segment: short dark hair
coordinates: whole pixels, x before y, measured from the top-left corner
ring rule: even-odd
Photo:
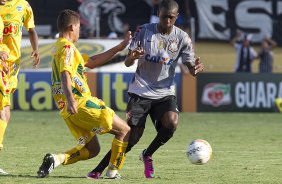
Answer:
[[[165,0],[161,1],[161,2],[159,6],[159,11],[162,9],[168,10],[170,11],[176,9],[178,12],[179,7],[176,1],[174,0]]]
[[[79,23],[80,19],[80,17],[78,13],[74,11],[68,9],[64,9],[66,10],[61,11],[57,19],[57,28],[59,32],[63,32],[67,31],[68,26],[72,24]]]

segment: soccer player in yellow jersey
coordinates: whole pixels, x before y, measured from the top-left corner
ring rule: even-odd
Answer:
[[[2,100],[3,102],[3,93],[5,93],[6,87],[6,77],[9,70],[7,65],[5,61],[8,59],[8,53],[9,51],[6,45],[4,44],[3,43],[3,32],[4,26],[3,21],[0,15],[0,94],[1,92],[0,99],[0,109],[3,109]],[[3,142],[3,137],[0,136],[0,151],[3,147],[2,140]],[[4,129],[4,127],[3,129],[0,123],[0,131],[3,131]],[[0,173],[6,173],[1,169],[0,169]],[[5,123],[4,125],[6,125]]]
[[[2,66],[6,65],[8,66],[3,68],[6,72],[2,73],[2,87],[0,93],[0,149],[3,148],[3,139],[5,131],[10,119],[10,97],[17,88],[17,77],[20,67],[20,51],[22,35],[22,28],[25,27],[29,33],[29,37],[31,44],[33,50],[31,56],[34,57],[34,66],[37,66],[40,62],[38,50],[38,39],[37,34],[35,30],[34,19],[32,9],[26,0],[0,0],[0,16],[2,17],[4,25],[3,32],[3,37],[2,42],[6,45],[9,50],[9,58],[7,54],[3,58],[3,52],[0,54]],[[4,84],[5,90],[3,87]]]
[[[0,109],[3,109],[2,100],[3,102],[3,94],[6,90],[6,77],[9,70],[7,65],[5,61],[9,58],[8,57],[9,50],[8,50],[6,45],[4,44],[3,43],[3,34],[4,24],[2,19],[0,15],[0,94]],[[2,125],[0,121],[0,135],[4,135],[4,132],[6,128],[7,123],[2,123]],[[2,141],[3,143],[3,136],[0,136],[0,151],[2,150],[3,146]],[[0,168],[0,174],[9,174]]]
[[[104,102],[96,97],[92,97],[86,80],[85,71],[85,67],[92,68],[104,64],[118,52],[123,50],[128,44],[131,38],[131,33],[129,32],[121,43],[106,52],[90,57],[83,57],[73,44],[78,41],[80,30],[80,19],[79,14],[71,10],[63,10],[59,15],[57,21],[57,26],[59,33],[59,37],[54,46],[53,52],[52,71],[52,93],[55,101],[60,111],[60,115],[64,120],[72,134],[77,141],[77,145],[73,148],[61,154],[46,154],[40,167],[37,173],[40,178],[46,177],[56,167],[61,164],[65,165],[72,164],[78,161],[90,159],[98,155],[100,147],[96,134],[110,133],[115,135],[112,144],[112,152],[106,176],[109,178],[117,178],[117,171],[121,169],[125,158],[125,152],[127,145],[128,136],[130,128],[126,123],[115,114],[113,110],[106,106]]]

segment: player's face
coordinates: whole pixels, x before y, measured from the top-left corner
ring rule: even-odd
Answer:
[[[250,41],[248,40],[244,40],[243,43],[244,46],[247,47],[250,45]]]
[[[269,46],[268,42],[264,40],[262,43],[262,47],[265,49],[269,47]]]
[[[163,29],[167,29],[172,28],[175,23],[176,19],[177,19],[178,13],[177,9],[169,10],[161,9],[159,12],[159,24]]]
[[[79,22],[75,24],[74,25],[74,42],[77,42],[79,38],[80,32],[80,22]]]
[[[0,5],[5,5],[6,1],[7,0],[0,0]]]

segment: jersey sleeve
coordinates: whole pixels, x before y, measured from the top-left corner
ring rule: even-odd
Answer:
[[[87,63],[90,57],[89,56],[87,53],[83,53],[82,56],[84,63],[84,65]]]
[[[181,55],[183,65],[184,64],[189,63],[193,66],[195,65],[195,55],[193,46],[192,41],[188,35],[189,34],[185,34],[183,41],[183,45]]]
[[[27,1],[25,6],[24,21],[24,25],[27,30],[29,30],[31,28],[35,28],[34,17],[32,9],[28,2]]]
[[[61,51],[60,57],[59,60],[60,65],[59,70],[60,73],[64,71],[68,71],[72,78],[74,75],[74,48],[70,45],[64,45],[62,50]]]
[[[4,51],[8,53],[9,53],[9,50],[7,46],[5,46],[7,45],[3,43],[3,36],[4,24],[2,19],[0,15],[0,51]]]
[[[6,46],[6,44],[3,44],[3,43],[2,44],[0,39],[0,51],[4,51],[4,52],[7,52],[9,54],[10,51],[9,48]],[[1,39],[1,38],[0,38]]]

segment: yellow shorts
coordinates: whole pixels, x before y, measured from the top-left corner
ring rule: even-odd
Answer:
[[[13,76],[10,76],[9,83],[9,87],[10,93],[14,93],[14,92],[17,88],[18,82],[18,78],[17,77],[19,76],[15,75],[11,75]]]
[[[9,106],[11,105],[10,98],[11,91],[9,89],[9,81],[7,76],[2,72],[0,74],[0,110],[2,110],[5,106]]]
[[[66,124],[77,141],[77,148],[80,149],[92,139],[95,134],[103,134],[109,132],[112,128],[113,118],[115,114],[113,110],[106,106],[104,102],[94,97],[89,97],[85,98],[81,98],[77,100],[78,104],[78,113],[70,116],[65,119]]]

